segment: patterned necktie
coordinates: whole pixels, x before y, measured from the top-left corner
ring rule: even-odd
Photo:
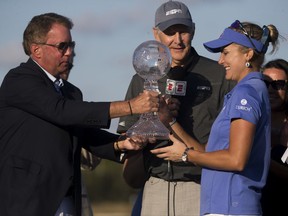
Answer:
[[[58,93],[62,95],[61,88],[63,85],[62,81],[61,83],[59,79],[57,79],[54,81],[54,85],[57,92]]]

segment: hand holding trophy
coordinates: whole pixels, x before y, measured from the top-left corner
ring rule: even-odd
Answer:
[[[170,50],[166,46],[159,42],[154,40],[149,40],[139,45],[135,50],[133,56],[133,65],[135,70],[137,74],[145,80],[144,85],[145,90],[155,91],[160,93],[158,86],[158,80],[163,77],[167,74],[170,68],[172,58],[171,57]],[[162,140],[169,139],[169,131],[160,120],[157,112],[147,113],[141,115],[139,120],[126,132],[126,135],[132,139],[145,141]]]

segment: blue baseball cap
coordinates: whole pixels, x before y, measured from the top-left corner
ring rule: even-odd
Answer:
[[[229,28],[226,28],[223,33],[222,33],[218,39],[207,42],[203,44],[205,48],[209,51],[213,53],[221,52],[223,48],[233,43],[235,43],[249,48],[256,49],[257,52],[263,52],[263,46],[265,46],[261,42],[243,34],[233,30]]]

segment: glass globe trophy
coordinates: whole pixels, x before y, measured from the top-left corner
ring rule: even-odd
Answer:
[[[148,90],[153,91],[160,92],[158,88],[158,80],[163,77],[167,74],[170,68],[171,62],[171,57],[170,50],[166,46],[159,42],[154,40],[150,40],[142,43],[135,49],[133,56],[133,65],[135,70],[138,75],[144,79],[144,90]],[[170,132],[159,119],[157,112],[152,112],[150,113],[146,113],[141,115],[139,120],[131,127],[130,127],[126,133],[127,136],[133,139],[134,138],[144,140],[164,140],[169,139],[169,134]]]

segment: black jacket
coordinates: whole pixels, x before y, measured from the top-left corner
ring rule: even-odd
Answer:
[[[81,144],[98,156],[119,162],[119,156],[114,153],[113,142],[118,139],[118,135],[109,133],[98,128],[106,128],[110,127],[109,110],[110,102],[83,102],[81,90],[65,80],[62,88],[63,96],[57,93],[52,82],[45,73],[33,60],[29,59],[26,63],[22,63],[19,67],[10,70],[4,78],[0,91],[0,210],[0,214],[7,216],[53,216],[71,185],[74,190],[77,215],[81,215],[81,188],[80,155]]]

